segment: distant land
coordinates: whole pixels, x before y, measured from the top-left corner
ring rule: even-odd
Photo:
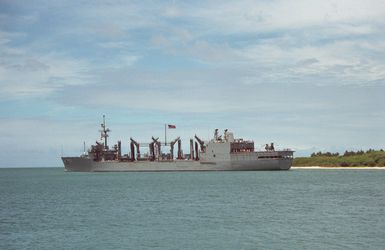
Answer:
[[[324,153],[320,152],[312,153],[310,157],[296,157],[293,162],[293,166],[300,167],[310,166],[333,167],[385,167],[385,153],[383,149],[378,150],[370,149],[366,151],[345,151],[344,154],[326,152]]]

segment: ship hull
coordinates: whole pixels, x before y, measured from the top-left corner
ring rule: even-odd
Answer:
[[[180,171],[246,171],[269,170],[289,170],[292,163],[292,158],[266,159],[260,159],[240,160],[239,157],[232,159],[229,161],[219,161],[215,162],[211,161],[177,160],[171,161],[136,161],[132,162],[110,161],[94,161],[88,158],[82,157],[62,157],[66,172],[67,171],[92,172],[145,172]]]

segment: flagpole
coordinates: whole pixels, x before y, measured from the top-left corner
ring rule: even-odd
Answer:
[[[166,123],[165,125],[165,147],[167,145],[167,141],[166,128]]]

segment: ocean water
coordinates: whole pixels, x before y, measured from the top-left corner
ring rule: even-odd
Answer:
[[[223,249],[385,249],[385,170],[298,170],[270,172],[208,172],[124,173],[70,173],[57,168],[42,169],[0,169],[0,249]]]

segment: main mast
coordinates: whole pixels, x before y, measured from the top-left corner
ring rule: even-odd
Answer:
[[[110,129],[108,128],[106,128],[105,119],[105,115],[103,115],[103,123],[101,125],[102,128],[101,133],[101,139],[105,138],[104,139],[104,146],[105,150],[108,150],[107,140],[108,134],[109,131],[110,133]]]

